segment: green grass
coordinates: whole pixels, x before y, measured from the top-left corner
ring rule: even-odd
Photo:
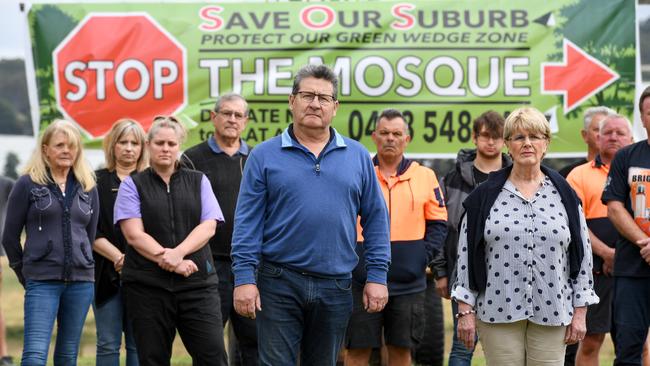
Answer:
[[[24,291],[18,282],[14,274],[8,267],[6,257],[2,257],[1,261],[3,269],[2,294],[0,301],[5,318],[7,331],[7,339],[9,352],[17,362],[22,352],[23,326],[23,307]],[[96,337],[93,312],[91,308],[84,327],[81,343],[78,366],[91,366],[95,364],[95,347]],[[179,337],[176,337],[173,350],[172,365],[177,366],[191,366],[192,362]],[[448,356],[451,346],[451,339],[453,328],[450,315],[451,309],[449,301],[444,300],[445,322],[445,355]],[[608,336],[601,351],[600,359],[601,365],[609,365],[613,364],[614,353],[611,341]],[[480,344],[479,342],[472,365],[483,366],[485,362]],[[51,361],[54,343],[51,344],[48,364],[52,365]]]

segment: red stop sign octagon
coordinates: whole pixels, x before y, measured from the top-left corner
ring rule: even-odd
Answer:
[[[105,135],[115,121],[121,118],[132,118],[141,123],[144,128],[148,129],[155,115],[176,113],[184,108],[187,102],[186,49],[148,14],[132,13],[112,14],[89,14],[61,43],[53,53],[54,76],[57,104],[61,112],[69,119],[74,121],[94,138]]]

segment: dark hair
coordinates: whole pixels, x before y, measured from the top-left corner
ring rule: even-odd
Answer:
[[[397,118],[401,118],[404,119],[403,115],[399,110],[391,108],[387,108],[389,109],[384,109],[379,116],[377,120],[378,121],[383,118],[390,120]]]
[[[503,137],[503,132],[505,119],[501,114],[493,110],[488,110],[482,114],[473,121],[473,133],[476,138],[484,127],[486,131],[488,131],[493,138],[499,138]]]
[[[222,104],[229,101],[236,100],[240,100],[244,102],[245,110],[245,114],[248,115],[248,105],[244,97],[239,94],[235,93],[228,93],[218,97],[215,103],[214,110],[214,112],[219,112]]]
[[[389,121],[394,119],[399,118],[403,121],[405,134],[409,136],[409,129],[403,114],[399,111],[399,110],[391,108],[387,108],[389,109],[384,109],[381,113],[378,118],[375,126],[375,130],[377,129],[382,118],[383,118]]]
[[[335,100],[337,99],[338,83],[338,79],[336,75],[332,70],[332,69],[325,65],[315,65],[311,64],[303,67],[296,73],[293,84],[292,90],[292,94],[296,95],[299,91],[301,81],[306,78],[310,78],[323,79],[330,82],[333,86],[333,90],[332,95]]]
[[[639,99],[639,110],[642,114],[643,112],[642,107],[644,100],[648,97],[650,97],[650,86],[649,86],[645,88],[645,89],[642,93]]]

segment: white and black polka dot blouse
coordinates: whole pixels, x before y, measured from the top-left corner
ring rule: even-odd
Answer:
[[[484,230],[486,250],[487,284],[485,292],[478,293],[469,289],[466,220],[462,221],[458,249],[457,279],[451,294],[454,299],[474,306],[480,321],[491,323],[508,323],[526,319],[540,325],[558,326],[570,324],[574,308],[598,303],[599,299],[593,290],[591,245],[583,212],[580,208],[581,229],[584,255],[579,276],[574,280],[569,279],[568,246],[570,235],[567,215],[558,191],[547,176],[537,193],[529,200],[525,199],[508,179],[490,211]]]

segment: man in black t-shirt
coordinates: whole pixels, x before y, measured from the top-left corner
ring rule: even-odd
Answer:
[[[615,287],[613,305],[613,332],[616,342],[616,357],[614,365],[641,365],[642,349],[647,337],[650,324],[650,202],[645,196],[650,193],[650,141],[644,140],[620,149],[612,163],[601,201],[608,206],[608,216],[622,236],[617,242],[614,266]],[[645,89],[640,98],[639,103],[641,118],[646,130],[650,134],[650,87]]]
[[[225,220],[224,224],[219,227],[209,243],[219,279],[219,289],[223,326],[229,320],[240,350],[229,346],[230,364],[246,366],[258,364],[256,326],[254,320],[241,316],[234,311],[232,293],[233,295],[234,279],[231,270],[232,263],[230,256],[235,209],[244,166],[251,148],[240,138],[248,120],[248,106],[246,101],[241,95],[232,93],[220,96],[210,114],[214,127],[214,136],[208,136],[207,140],[185,151],[180,161],[189,168],[199,170],[207,176],[223,212]],[[231,339],[230,345],[236,343]]]

